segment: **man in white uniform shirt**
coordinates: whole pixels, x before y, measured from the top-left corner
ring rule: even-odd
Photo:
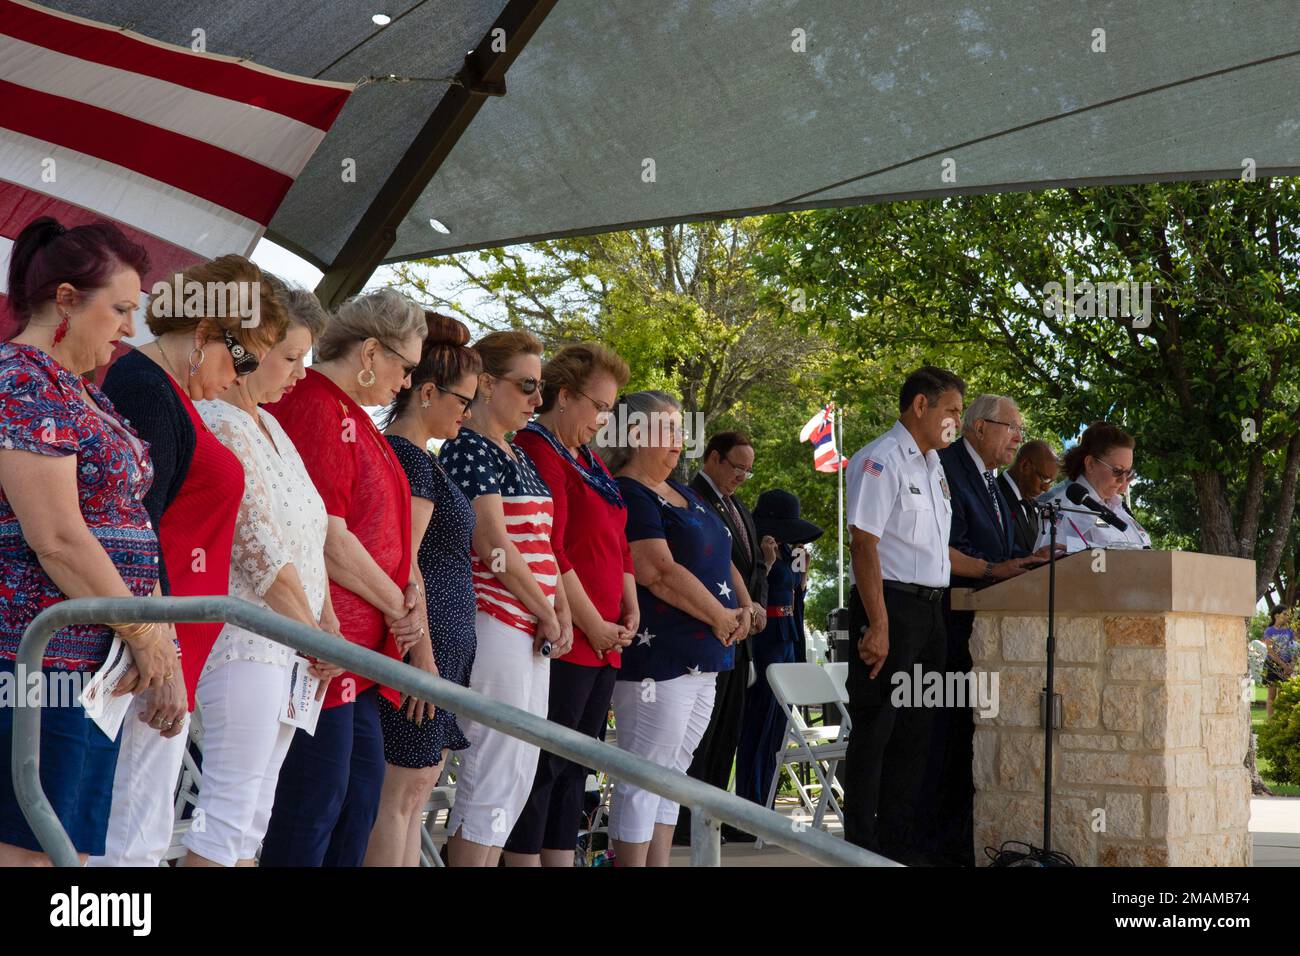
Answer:
[[[900,417],[891,429],[856,453],[847,465],[849,530],[854,585],[850,600],[850,634],[857,638],[857,655],[849,655],[849,708],[853,724],[844,765],[846,839],[902,863],[925,862],[915,831],[915,811],[925,773],[934,708],[894,705],[895,674],[910,681],[916,663],[927,673],[944,671],[947,642],[941,602],[951,574],[948,540],[952,512],[949,489],[937,451],[957,437],[962,411],[965,383],[947,370],[926,366],[909,375],[900,392]]]

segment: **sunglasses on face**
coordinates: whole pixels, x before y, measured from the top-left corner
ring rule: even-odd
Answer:
[[[1094,457],[1096,461],[1110,469],[1113,477],[1118,480],[1123,481],[1130,479],[1136,474],[1133,468],[1121,468],[1113,465],[1097,456]]]
[[[544,386],[544,380],[539,378],[528,377],[520,379],[513,379],[507,378],[505,380],[516,384],[524,395],[532,395]]]
[[[439,385],[435,385],[438,391],[456,398],[462,404],[462,411],[468,411],[470,406],[474,402],[474,397],[467,397],[449,389]]]
[[[245,376],[256,370],[259,366],[260,362],[257,356],[249,351],[235,339],[229,331],[223,330],[223,336],[224,342],[231,356],[234,369],[238,376]]]
[[[417,367],[419,363],[412,363],[404,356],[399,352],[380,340],[379,345],[400,361],[403,371],[405,377],[409,377]]]

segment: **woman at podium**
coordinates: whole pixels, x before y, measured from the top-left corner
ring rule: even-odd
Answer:
[[[1123,496],[1134,474],[1133,467],[1135,440],[1120,428],[1105,422],[1095,422],[1086,429],[1079,442],[1064,454],[1063,468],[1068,478],[1037,499],[1041,505],[1059,501],[1063,510],[1057,528],[1057,543],[1065,545],[1067,553],[1098,548],[1142,549],[1152,547],[1149,536],[1125,505]],[[1049,542],[1050,527],[1044,522],[1035,547],[1040,548]],[[1077,490],[1071,495],[1072,486],[1082,490],[1082,494]],[[1110,513],[1104,515],[1099,505]]]

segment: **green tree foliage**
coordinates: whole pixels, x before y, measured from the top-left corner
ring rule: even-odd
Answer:
[[[1283,784],[1300,784],[1300,676],[1280,684],[1274,704],[1273,715],[1260,728],[1258,736],[1258,755],[1271,763],[1273,780]]]
[[[965,197],[793,214],[768,219],[758,267],[777,301],[803,289],[808,308],[789,317],[833,340],[840,355],[911,354],[958,371],[978,390],[1016,395],[1034,432],[1060,446],[1090,421],[1105,418],[1127,428],[1138,439],[1135,494],[1152,531],[1165,544],[1257,560],[1259,594],[1265,593],[1280,568],[1294,573],[1293,515],[1300,450],[1300,303],[1296,287],[1300,187],[1292,180],[1158,184]],[[1093,315],[1085,296],[1077,310],[1054,313],[1048,302],[1052,283],[1065,284],[1069,275],[1076,282],[1150,283],[1150,316],[1117,316],[1118,298]]]

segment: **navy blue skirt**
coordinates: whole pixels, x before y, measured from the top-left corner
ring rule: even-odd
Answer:
[[[94,856],[103,855],[121,734],[111,741],[75,702],[58,702],[64,706],[45,706],[41,708],[40,779],[46,795],[77,851]],[[14,660],[0,660],[0,681],[4,681],[4,706],[0,706],[0,842],[36,851],[42,850],[18,805],[10,770],[15,707],[13,695],[26,704],[26,683],[16,680]],[[77,686],[81,687],[93,672],[86,671]],[[49,700],[51,685],[47,684],[45,698]]]

